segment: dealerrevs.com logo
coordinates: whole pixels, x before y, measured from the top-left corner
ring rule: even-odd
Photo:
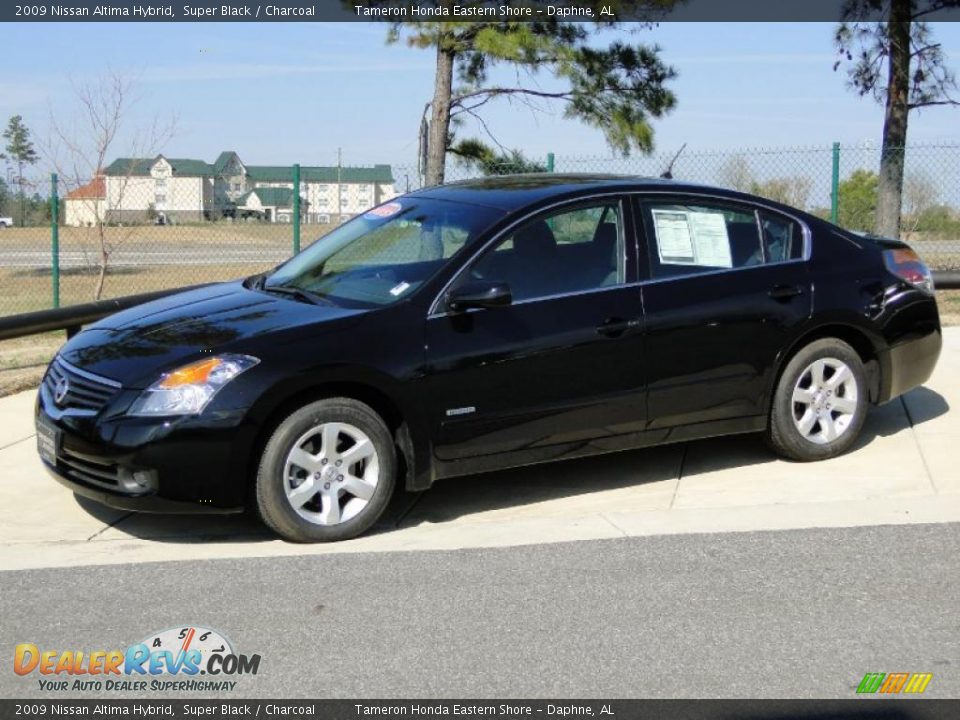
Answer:
[[[19,643],[14,649],[14,672],[21,676],[36,676],[41,691],[105,691],[140,692],[148,690],[171,691],[233,691],[237,684],[233,677],[258,674],[261,658],[259,654],[246,655],[237,653],[227,638],[215,630],[197,626],[184,626],[150,634],[142,641],[123,649],[101,650],[45,650],[32,643]]]

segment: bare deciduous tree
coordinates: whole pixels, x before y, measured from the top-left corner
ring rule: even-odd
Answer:
[[[755,177],[747,159],[743,154],[737,153],[728,158],[719,171],[719,180],[722,185],[731,189],[743,192],[750,192],[751,188],[755,185]]]
[[[82,192],[77,200],[88,207],[87,216],[92,218],[90,227],[98,252],[96,280],[92,299],[101,299],[111,255],[131,233],[118,231],[108,232],[109,214],[114,207],[122,210],[137,158],[153,158],[173,136],[176,128],[176,117],[163,118],[155,117],[148,126],[127,130],[126,125],[129,115],[140,99],[135,95],[136,79],[112,72],[95,81],[72,84],[77,108],[65,122],[63,112],[51,110],[50,157],[67,190],[84,187],[88,183],[104,183],[104,197],[102,201],[92,192],[86,198]],[[118,146],[122,146],[122,155],[132,160],[117,174],[111,174],[109,185],[102,174],[112,156],[118,155]]]
[[[905,176],[903,197],[904,223],[904,230],[908,233],[916,232],[924,213],[937,204],[939,200],[939,191],[928,175],[921,173],[916,173]]]

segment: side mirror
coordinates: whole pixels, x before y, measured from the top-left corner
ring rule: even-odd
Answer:
[[[512,301],[512,296],[509,286],[502,282],[476,282],[463,285],[449,291],[446,295],[445,302],[447,310],[454,313],[462,312],[472,308],[492,308],[510,305]]]

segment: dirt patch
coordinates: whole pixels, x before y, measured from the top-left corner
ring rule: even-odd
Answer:
[[[938,306],[940,313],[942,325],[946,326],[950,325],[953,326],[960,325],[960,290],[937,290],[937,296]]]
[[[0,341],[0,397],[37,387],[49,362],[66,339],[65,332],[53,332],[32,336]]]

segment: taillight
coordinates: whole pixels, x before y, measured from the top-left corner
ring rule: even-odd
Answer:
[[[906,282],[933,295],[934,289],[934,284],[931,271],[920,259],[918,255],[914,250],[907,248],[886,250],[883,253],[886,266],[889,271]]]

